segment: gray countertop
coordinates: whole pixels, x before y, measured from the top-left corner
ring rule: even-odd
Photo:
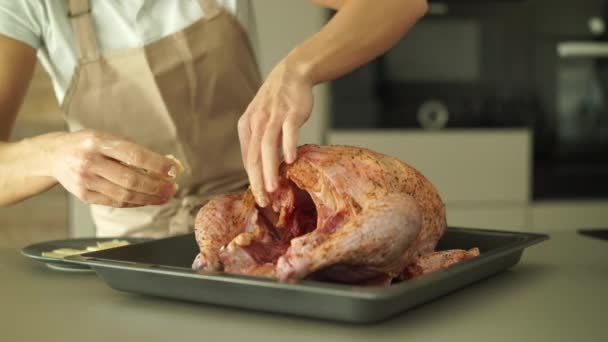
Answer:
[[[451,341],[608,341],[608,242],[579,236],[574,233],[556,233],[547,241],[526,250],[519,264],[510,270],[407,312],[393,319],[374,325],[353,325],[262,313],[121,293],[110,288],[93,274],[67,273],[48,269],[42,264],[21,256],[17,249],[0,249],[0,341],[147,341],[217,341],[232,340],[257,341]]]

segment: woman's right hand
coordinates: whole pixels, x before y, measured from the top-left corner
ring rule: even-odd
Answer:
[[[89,130],[62,134],[56,137],[52,146],[47,146],[47,154],[49,158],[49,170],[52,176],[69,191],[84,202],[115,207],[135,207],[147,205],[159,205],[167,202],[174,194],[176,190],[172,177],[179,168],[174,161],[127,140],[110,134]]]

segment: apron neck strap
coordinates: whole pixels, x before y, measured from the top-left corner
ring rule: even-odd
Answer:
[[[201,8],[203,12],[204,17],[208,20],[216,16],[220,11],[220,6],[217,2],[217,0],[199,0],[199,3]]]
[[[84,60],[96,60],[99,56],[99,52],[95,33],[93,29],[93,25],[91,13],[91,9],[89,0],[69,0],[69,10],[68,15],[70,19],[75,36],[77,39],[77,45],[79,57]]]

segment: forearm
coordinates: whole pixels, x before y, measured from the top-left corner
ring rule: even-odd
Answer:
[[[314,84],[337,78],[368,62],[392,47],[415,22],[426,13],[427,5],[425,0],[384,0],[380,1],[358,0],[345,0],[335,16],[317,33],[291,51],[285,62],[307,78]]]
[[[47,190],[58,183],[51,175],[49,155],[49,149],[58,136],[65,134],[63,133],[50,133],[44,135],[11,143],[4,142],[0,142],[0,206],[16,203],[29,197]]]

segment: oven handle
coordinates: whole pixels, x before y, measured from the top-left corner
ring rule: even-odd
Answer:
[[[579,41],[565,41],[557,44],[557,53],[560,58],[608,58],[608,42]]]

